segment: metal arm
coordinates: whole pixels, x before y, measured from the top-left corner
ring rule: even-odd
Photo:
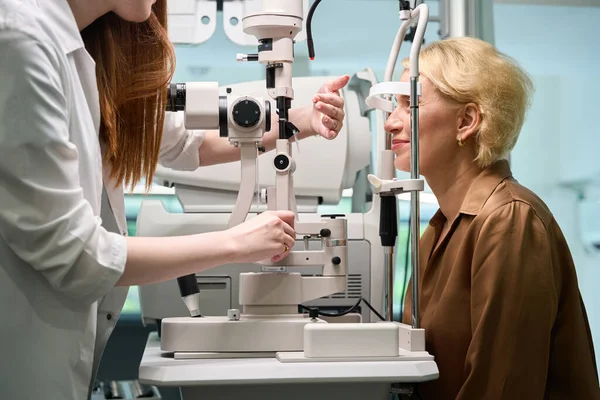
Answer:
[[[263,0],[262,10],[243,17],[243,28],[245,33],[255,36],[259,40],[258,55],[237,55],[240,61],[257,61],[266,66],[266,87],[270,97],[276,102],[279,119],[279,138],[276,142],[275,156],[272,163],[276,174],[275,187],[266,188],[266,197],[269,210],[290,210],[296,214],[296,232],[310,238],[321,238],[322,250],[309,252],[307,248],[300,251],[291,251],[285,259],[277,263],[263,262],[264,267],[278,267],[276,271],[284,271],[287,266],[323,266],[323,277],[301,279],[311,284],[303,285],[303,300],[306,301],[345,290],[347,246],[346,220],[334,217],[324,217],[320,223],[302,224],[298,220],[294,189],[293,174],[296,168],[289,139],[297,134],[298,130],[288,119],[288,114],[294,95],[292,84],[292,66],[294,59],[294,38],[301,31],[304,12],[303,0]],[[246,207],[238,213],[247,213]],[[251,178],[242,176],[242,180]]]
[[[220,95],[218,82],[193,82],[189,83],[172,83],[169,88],[168,95],[167,112],[184,112],[186,129],[219,129],[221,137],[227,137],[232,144],[241,148],[242,162],[242,182],[235,208],[230,218],[229,227],[242,223],[246,218],[254,196],[254,185],[256,173],[256,162],[260,145],[265,131],[270,131],[270,102],[257,98],[232,93],[228,88],[226,95]],[[196,275],[191,274],[177,278],[182,299],[192,317],[201,317],[199,301],[200,295]]]

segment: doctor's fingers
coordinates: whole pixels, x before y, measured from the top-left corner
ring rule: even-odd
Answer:
[[[341,129],[342,125],[342,121],[334,120],[326,116],[323,116],[321,120],[322,120],[322,123],[326,128],[331,130],[330,135],[332,134],[337,135]],[[331,136],[327,137],[330,138],[334,138]]]
[[[283,253],[289,250],[295,243],[296,232],[287,224],[283,224],[283,231],[277,233],[277,237],[276,242],[277,240],[276,251],[282,253]]]
[[[293,238],[296,236],[295,229],[287,223],[285,221],[282,225],[284,234],[289,236]]]
[[[293,247],[295,243],[295,238],[286,234],[285,233],[283,240],[280,247],[276,250],[277,254],[272,257],[272,261],[276,262],[281,260],[287,256]]]
[[[330,80],[323,85],[321,90],[324,92],[335,92],[342,88],[349,82],[350,78],[350,76],[346,74]]]
[[[317,108],[324,116],[329,117],[329,118],[339,122],[343,121],[345,114],[342,108],[338,108],[327,104],[322,103],[319,103],[318,102]],[[321,104],[321,107],[318,106],[320,104]]]
[[[266,249],[270,248],[274,250],[274,252],[282,252],[285,245],[291,247],[295,242],[296,233],[293,227],[288,223],[282,220],[278,220],[277,223],[269,226],[264,226],[268,229],[264,233],[263,239],[262,239]]]
[[[343,108],[344,104],[344,101],[339,94],[339,92],[335,92],[333,93],[321,93],[316,95],[314,99],[316,103],[320,102],[331,105],[338,108]]]

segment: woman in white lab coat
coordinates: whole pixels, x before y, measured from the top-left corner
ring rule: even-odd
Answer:
[[[0,318],[0,387],[2,398],[79,400],[86,398],[102,351],[122,307],[128,286],[170,279],[226,263],[258,261],[262,259],[284,257],[294,243],[293,216],[290,212],[267,213],[226,231],[180,237],[156,238],[127,237],[122,184],[133,185],[143,177],[150,181],[158,159],[169,167],[184,169],[233,160],[240,156],[214,133],[187,132],[175,114],[164,117],[164,89],[172,76],[172,53],[164,29],[166,0],[93,0],[46,0],[42,1],[0,0]],[[346,76],[325,85],[313,109],[293,110],[291,117],[303,136],[317,133],[332,139],[337,134],[343,119],[343,103],[336,92],[348,82]],[[277,131],[276,127],[264,140],[267,147],[272,148]],[[132,25],[122,20],[144,23]]]

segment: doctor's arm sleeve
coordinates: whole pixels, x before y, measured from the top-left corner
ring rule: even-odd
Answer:
[[[159,154],[159,162],[162,166],[178,170],[195,170],[200,166],[199,149],[203,142],[205,137],[205,132],[200,130],[187,130],[184,125],[184,112],[165,112],[163,131]]]
[[[57,292],[80,301],[92,303],[106,294],[116,283],[124,271],[127,251],[126,239],[120,235],[108,232],[101,226],[100,218],[94,214],[91,204],[84,197],[80,182],[89,178],[88,186],[99,185],[102,178],[99,148],[93,127],[87,132],[78,132],[90,148],[80,149],[70,142],[68,106],[60,76],[58,59],[52,47],[21,36],[3,40],[0,35],[0,75],[3,81],[0,85],[0,235],[15,256],[29,265],[46,279]],[[97,157],[97,163],[86,161],[86,175],[80,176],[80,158],[85,157]],[[75,106],[85,108],[86,103]]]
[[[484,222],[475,247],[471,275],[471,325],[472,339],[467,352],[464,372],[466,380],[455,400],[495,399],[499,400],[518,399],[543,399],[545,391],[551,343],[551,334],[558,307],[558,300],[552,266],[550,242],[546,227],[530,206],[520,202],[512,202],[493,212]]]

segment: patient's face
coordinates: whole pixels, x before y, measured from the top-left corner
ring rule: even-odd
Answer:
[[[420,76],[419,81],[421,85],[421,95],[419,101],[419,159],[420,173],[426,177],[436,169],[443,168],[452,158],[458,148],[456,139],[458,134],[458,110],[435,87],[427,77]],[[385,130],[393,136],[392,149],[396,156],[395,161],[395,167],[400,170],[410,172],[411,136],[411,119],[410,100],[409,96],[400,95],[396,97],[398,105],[385,124]],[[410,82],[408,70],[401,75],[401,82]]]

